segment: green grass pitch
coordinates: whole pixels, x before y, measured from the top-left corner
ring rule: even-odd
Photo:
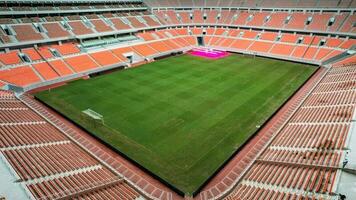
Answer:
[[[140,67],[96,77],[88,80],[79,80],[62,87],[38,93],[37,97],[63,114],[85,127],[93,133],[149,170],[185,193],[190,194],[197,190],[221,165],[241,145],[257,130],[256,126],[263,124],[269,117],[312,74],[318,68],[299,64],[263,58],[256,58],[233,54],[223,59],[213,60],[184,55],[163,59]],[[104,116],[105,126],[95,123],[83,115],[82,111],[89,108]]]

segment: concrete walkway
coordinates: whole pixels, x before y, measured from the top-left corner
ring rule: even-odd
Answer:
[[[355,173],[351,173],[344,171],[346,170],[341,171],[341,173],[338,186],[337,187],[336,193],[338,194],[342,194],[346,196],[346,199],[356,199],[356,109],[355,109],[353,118],[349,134],[347,141],[347,147],[346,154],[343,161],[347,160],[348,161],[345,167],[347,169],[351,172],[353,171]]]
[[[31,199],[31,196],[27,193],[25,189],[21,184],[20,182],[16,182],[18,178],[14,175],[14,172],[12,172],[5,160],[5,158],[1,152],[0,153],[0,197],[5,197],[5,199],[18,200],[22,200]]]

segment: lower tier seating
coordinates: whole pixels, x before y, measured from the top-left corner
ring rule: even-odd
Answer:
[[[239,180],[237,185],[230,193],[226,199],[239,199],[252,198],[273,199],[283,198],[286,199],[296,198],[309,199],[332,199],[334,195],[338,168],[342,166],[342,158],[345,154],[346,142],[351,125],[351,121],[356,105],[356,101],[355,97],[356,93],[354,89],[356,83],[354,79],[356,71],[356,64],[351,64],[350,60],[346,59],[347,66],[343,63],[339,63],[329,70],[307,97],[301,105],[280,131],[276,132],[274,137],[268,145],[256,159],[250,168]]]
[[[29,191],[29,198],[34,199],[86,199],[90,198],[115,199],[125,199],[129,200],[133,199],[140,198],[140,194],[122,178],[108,168],[95,158],[86,150],[79,146],[70,138],[43,118],[20,100],[11,92],[0,90],[0,133],[0,152],[8,165],[16,175],[19,186]]]

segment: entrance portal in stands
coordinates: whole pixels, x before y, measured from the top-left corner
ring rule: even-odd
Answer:
[[[199,46],[205,46],[204,43],[203,37],[199,36],[197,38],[197,42]]]

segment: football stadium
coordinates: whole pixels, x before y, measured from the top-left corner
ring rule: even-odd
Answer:
[[[356,200],[356,0],[50,0],[0,0],[0,200],[94,199],[133,200],[336,200]]]

